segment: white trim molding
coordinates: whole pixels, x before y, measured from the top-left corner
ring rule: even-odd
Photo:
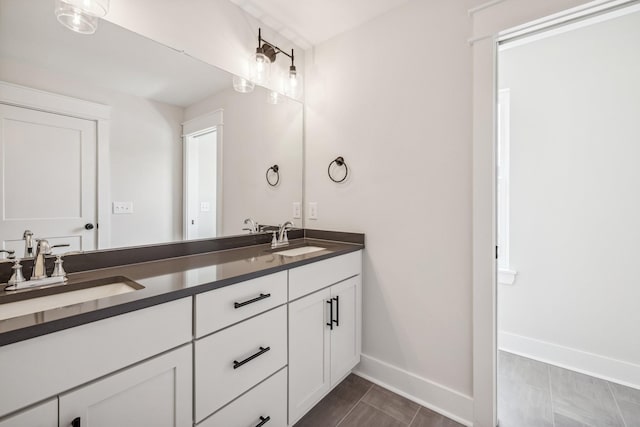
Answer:
[[[466,426],[472,426],[473,410],[473,398],[390,364],[362,353],[360,363],[354,370],[355,374],[396,393],[408,399]]]
[[[636,3],[638,0],[598,0],[589,2],[584,0],[558,0],[550,1],[506,0],[498,2],[488,2],[487,7],[471,12],[473,30],[471,35],[473,70],[473,133],[472,181],[473,185],[472,277],[473,283],[473,421],[475,427],[494,427],[497,422],[496,401],[496,353],[497,349],[496,304],[497,275],[495,253],[496,238],[495,149],[497,86],[496,81],[497,65],[496,58],[499,41],[515,35],[521,36],[529,32],[555,27],[564,22],[571,22],[586,16]]]
[[[109,249],[111,240],[110,231],[111,227],[110,198],[110,126],[111,110],[110,106],[19,85],[0,80],[0,103],[89,120],[96,122],[97,188],[97,234],[96,249]]]
[[[560,367],[634,388],[640,389],[640,365],[561,345],[524,336],[500,331],[499,336],[499,348],[504,351]]]

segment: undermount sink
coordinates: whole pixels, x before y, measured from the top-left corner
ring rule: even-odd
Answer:
[[[31,314],[72,305],[136,291],[145,287],[122,276],[117,276],[109,278],[86,282],[55,286],[44,289],[18,291],[6,295],[0,298],[0,320]]]
[[[322,247],[310,246],[304,246],[302,247],[294,248],[286,250],[274,252],[274,254],[285,256],[293,257],[301,255],[308,254],[324,250],[326,249]]]

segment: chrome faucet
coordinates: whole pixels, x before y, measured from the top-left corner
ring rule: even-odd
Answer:
[[[25,252],[24,257],[26,258],[33,257],[33,239],[33,232],[30,230],[25,230],[23,234],[23,240],[25,240]]]
[[[13,250],[6,250],[2,249],[1,248],[0,253],[6,253],[7,255],[7,259],[11,260],[15,258],[15,251]]]
[[[60,244],[51,246],[47,240],[42,239],[37,241],[37,245],[36,249],[34,265],[31,280],[38,280],[42,279],[47,278],[46,272],[45,259],[45,255],[51,255],[51,248],[62,247],[67,247],[71,245],[67,244]]]
[[[271,244],[271,248],[276,248],[289,245],[288,237],[286,232],[294,226],[294,225],[291,221],[287,221],[280,226],[278,232],[273,231],[273,236]]]
[[[249,227],[250,228],[243,228],[244,231],[249,231],[250,234],[252,234],[260,232],[260,227],[258,223],[251,218],[248,218],[244,220],[244,224],[247,225],[248,223]]]

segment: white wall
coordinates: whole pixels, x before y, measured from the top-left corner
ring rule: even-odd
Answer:
[[[472,370],[471,301],[471,59],[468,39],[470,24],[466,2],[415,0],[364,25],[317,46],[307,57],[306,134],[306,200],[318,203],[319,220],[307,220],[306,226],[312,228],[358,231],[366,233],[364,264],[363,351],[366,356],[362,371],[379,379],[383,370],[391,371],[390,376],[398,379],[392,386],[462,418],[471,419]],[[341,154],[350,168],[350,177],[344,184],[333,184],[326,175],[327,164]],[[411,376],[421,377],[414,387]]]
[[[182,108],[100,88],[20,62],[3,59],[0,69],[0,80],[111,106],[110,141],[111,201],[129,201],[134,203],[134,214],[111,215],[111,247],[128,246],[172,241],[181,239],[182,229],[182,149],[180,136],[183,117]]]
[[[242,220],[249,217],[261,224],[276,225],[290,220],[299,228],[302,224],[301,219],[292,220],[292,202],[302,202],[302,146],[300,142],[303,137],[302,121],[303,107],[299,102],[283,98],[281,103],[273,105],[267,103],[268,90],[257,87],[254,92],[249,94],[240,94],[231,89],[224,91],[187,108],[185,112],[185,121],[219,109],[223,109],[222,151],[223,155],[223,235],[243,234],[242,228],[246,227]],[[279,165],[280,181],[276,187],[272,187],[267,184],[265,176],[267,169],[275,164]]]
[[[640,296],[637,267],[640,256],[640,194],[637,190],[640,174],[637,162],[640,157],[640,80],[640,54],[637,43],[640,38],[640,12],[504,50],[500,55],[500,88],[509,88],[511,100],[510,250],[511,268],[518,272],[515,285],[499,287],[499,345],[506,349],[640,387],[640,341],[636,339],[640,315],[637,307]]]

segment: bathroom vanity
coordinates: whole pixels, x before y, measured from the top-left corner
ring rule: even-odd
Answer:
[[[304,238],[292,240],[291,247],[315,246],[321,249],[294,257],[278,254],[265,244],[72,273],[68,285],[115,276],[125,277],[145,287],[136,291],[0,321],[0,426],[192,426],[283,426],[292,425],[349,373],[360,360],[363,235],[359,243]],[[0,293],[0,313],[5,294]]]

